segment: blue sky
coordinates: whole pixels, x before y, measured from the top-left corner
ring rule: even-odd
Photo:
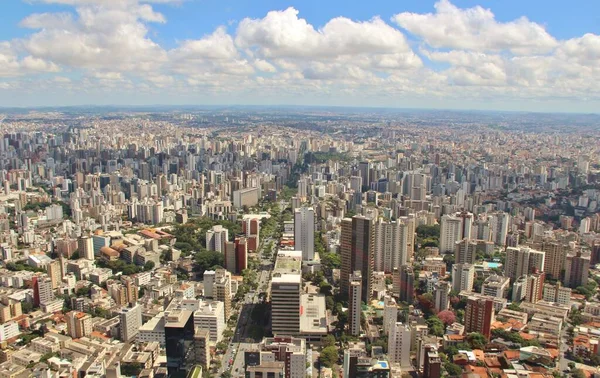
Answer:
[[[73,105],[84,104],[313,104],[387,106],[407,107],[592,112],[600,105],[600,72],[597,68],[600,57],[600,3],[580,0],[565,2],[532,0],[465,0],[339,1],[87,0],[5,0],[0,5],[0,67],[0,106]]]

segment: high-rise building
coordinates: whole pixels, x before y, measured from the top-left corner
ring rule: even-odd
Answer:
[[[349,331],[351,335],[356,336],[360,335],[361,326],[361,322],[362,304],[361,299],[362,289],[361,291],[362,282],[361,271],[355,271],[352,275],[350,279],[349,300],[349,320]]]
[[[100,249],[104,247],[110,247],[111,238],[102,234],[96,234],[92,236],[94,255],[96,256],[100,256]]]
[[[94,254],[93,241],[91,237],[87,236],[82,236],[82,237],[78,239],[78,248],[79,256],[88,260],[94,260],[95,256]]]
[[[33,276],[32,280],[33,292],[33,298],[34,306],[38,306],[42,303],[47,303],[51,301],[56,297],[54,292],[51,278],[44,274],[45,275],[39,275]]]
[[[210,366],[210,335],[209,330],[200,327],[196,327],[194,334],[194,362],[199,365],[203,367],[203,369],[208,369]]]
[[[492,241],[497,245],[501,247],[506,246],[506,242],[509,228],[510,220],[510,214],[503,212],[496,212],[490,214],[490,218],[492,231]]]
[[[388,358],[391,363],[398,363],[402,367],[410,367],[411,365],[410,354],[412,338],[412,334],[410,326],[408,324],[404,324],[400,322],[396,322],[393,326],[389,334],[388,345]]]
[[[423,369],[423,378],[441,378],[441,359],[438,353],[436,345],[429,344],[425,346],[424,366]]]
[[[215,274],[213,288],[213,297],[218,301],[223,302],[224,306],[224,312],[225,320],[229,319],[231,312],[231,273],[223,269],[216,269]]]
[[[571,305],[571,297],[572,289],[562,286],[559,281],[555,284],[544,284],[543,291],[543,300],[549,302],[554,302],[563,305]]]
[[[236,267],[236,272],[240,274],[246,269],[248,265],[248,248],[247,239],[244,237],[236,237],[234,241],[235,245]]]
[[[473,297],[468,297],[464,318],[465,332],[469,333],[476,332],[483,334],[487,338],[489,339],[491,332],[491,325],[494,320],[494,304],[492,299]]]
[[[382,271],[390,274],[394,269],[406,264],[408,260],[408,226],[401,221],[384,221],[381,217],[375,225],[375,238],[374,267],[375,271]]]
[[[60,286],[62,279],[62,268],[61,264],[59,260],[54,260],[48,265],[47,269],[48,277],[49,275],[52,285],[52,289],[55,290]]]
[[[545,273],[535,271],[535,272],[527,276],[527,287],[526,292],[525,301],[532,303],[536,303],[543,299],[543,290],[545,278]]]
[[[435,286],[434,291],[434,295],[435,307],[436,311],[440,312],[449,309],[449,297],[451,289],[450,283],[446,281],[439,281]]]
[[[225,248],[224,253],[224,264],[226,269],[233,274],[237,274],[236,255],[236,246],[235,242],[231,242],[227,241],[224,247]]]
[[[305,339],[286,336],[282,337],[265,338],[259,346],[260,352],[260,360],[262,365],[265,362],[284,362],[285,366],[285,377],[296,378],[304,378],[306,374],[306,365],[307,361],[306,354],[306,343]]]
[[[119,311],[118,316],[120,321],[119,332],[119,337],[121,341],[127,342],[133,340],[138,333],[139,329],[142,325],[142,310],[140,305],[136,304],[131,304],[127,307],[124,307]]]
[[[79,338],[91,335],[92,331],[92,319],[91,315],[83,312],[75,311],[71,311],[66,314],[67,326],[67,333],[73,338]]]
[[[413,304],[414,292],[414,271],[410,265],[403,265],[399,269],[395,268],[392,275],[393,292],[400,302],[405,302],[409,304]]]
[[[357,215],[352,218],[343,218],[341,226],[341,236],[340,245],[342,265],[341,269],[340,286],[341,293],[348,293],[350,276],[355,271],[360,270],[362,278],[362,292],[361,301],[368,303],[371,297],[374,257],[374,224],[372,219],[367,217]]]
[[[588,281],[589,270],[590,266],[590,258],[589,254],[584,256],[581,251],[578,251],[574,254],[568,254],[566,258],[565,267],[565,274],[563,282],[564,285],[571,288],[575,288],[586,285]]]
[[[453,253],[456,248],[456,242],[464,239],[465,238],[469,239],[471,227],[472,217],[464,216],[466,217],[458,216],[463,213],[459,213],[455,215],[451,215],[447,214],[442,216],[441,220],[439,245],[440,253],[444,254],[447,253]]]
[[[506,251],[505,270],[505,275],[511,279],[513,283],[518,277],[532,273],[536,269],[541,272],[544,272],[545,253],[543,252],[524,247],[516,248],[518,247],[507,247]]]
[[[537,250],[541,251],[545,253],[544,264],[544,271],[548,277],[555,279],[560,279],[562,270],[565,263],[568,246],[561,242],[550,240],[545,240],[539,243],[533,243],[532,247]]]
[[[510,278],[493,274],[485,279],[481,289],[481,294],[487,295],[499,298],[504,298],[507,296],[510,286]]]
[[[302,257],[304,261],[312,261],[314,258],[314,240],[315,236],[314,234],[315,226],[314,209],[311,207],[296,208],[294,214],[294,240],[295,250],[302,251]]]
[[[302,259],[302,253],[299,251],[279,251],[272,276],[271,289],[271,299],[272,331],[275,336],[280,335],[295,336],[299,334],[300,330],[300,322],[302,283],[301,269]]]
[[[370,167],[368,162],[360,162],[359,165],[359,170],[360,176],[362,179],[362,186],[360,190],[365,191],[369,190],[371,181],[370,178]]]
[[[457,292],[465,291],[469,292],[473,290],[474,278],[475,272],[474,265],[470,264],[453,264],[452,269],[452,289]]]
[[[467,239],[465,238],[455,243],[455,263],[460,264],[466,263],[467,264],[473,264],[476,262],[477,254],[477,242],[473,240]]]
[[[164,319],[165,346],[167,363],[167,367],[169,375],[185,373],[190,366],[185,365],[189,355],[193,352],[195,331],[193,309],[189,309],[181,305],[182,300],[179,298],[174,298],[165,310]]]
[[[225,244],[229,239],[229,230],[220,225],[216,225],[206,232],[206,249],[210,251],[214,251],[224,253],[225,251]]]
[[[392,329],[393,325],[397,322],[398,318],[398,306],[396,302],[393,297],[389,296],[385,296],[383,300],[384,304],[383,325],[383,329],[386,334]]]

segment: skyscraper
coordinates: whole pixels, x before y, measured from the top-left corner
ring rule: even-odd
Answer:
[[[590,264],[590,255],[584,256],[581,251],[577,251],[576,253],[567,255],[565,266],[565,275],[563,283],[566,287],[575,288],[579,286],[586,286],[588,279]]]
[[[52,281],[46,274],[33,276],[32,281],[33,290],[34,298],[33,297],[34,306],[38,306],[42,303],[46,303],[51,301],[55,298],[54,291],[52,287]]]
[[[513,247],[506,248],[505,275],[511,279],[512,283],[519,277],[530,274],[536,269],[539,271],[544,271],[545,253],[528,248],[523,247],[519,248]]]
[[[409,304],[413,304],[414,292],[414,271],[410,265],[403,265],[399,269],[395,268],[393,274],[392,274],[393,292],[400,302],[405,302]]]
[[[466,291],[472,291],[473,289],[475,270],[473,265],[469,264],[453,264],[452,269],[452,289],[457,292]]]
[[[454,253],[456,246],[456,242],[463,239],[462,226],[462,219],[451,215],[443,215],[441,219],[440,234],[439,246],[439,250],[441,254],[450,253]]]
[[[362,289],[361,291],[362,283],[361,271],[355,271],[351,276],[350,280],[349,299],[349,330],[351,335],[356,336],[360,336],[362,306],[361,299]]]
[[[411,367],[410,355],[412,336],[411,328],[408,324],[404,324],[400,322],[396,322],[393,326],[389,334],[388,345],[388,357],[390,363],[398,363],[402,367]]]
[[[371,296],[372,276],[374,260],[373,256],[374,248],[374,224],[372,219],[367,217],[357,215],[352,218],[343,218],[341,226],[341,238],[340,245],[342,264],[340,282],[340,289],[342,293],[348,293],[349,287],[349,282],[351,273],[357,270],[361,272],[362,280],[362,293],[361,300],[364,302],[369,302]]]
[[[455,263],[460,264],[465,263],[470,264],[474,264],[476,260],[477,252],[476,253],[477,246],[477,242],[465,238],[455,243]]]
[[[537,303],[539,301],[543,299],[543,290],[545,277],[545,273],[539,272],[537,271],[527,276],[527,288],[526,292],[525,301],[533,303]]]
[[[301,308],[300,304],[302,289],[302,278],[301,274],[302,254],[298,251],[279,251],[272,277],[271,290],[271,301],[272,331],[275,336],[280,335],[294,336],[299,334],[300,330],[300,316]]]
[[[491,332],[491,327],[494,317],[494,312],[493,301],[492,299],[473,297],[468,297],[464,318],[465,332],[469,333],[473,332],[477,332],[482,334],[489,339]]]
[[[375,225],[375,241],[374,264],[374,270],[390,273],[396,268],[406,264],[408,260],[408,233],[407,227],[402,221],[386,221],[380,219]]]
[[[436,285],[434,291],[434,295],[435,307],[436,311],[440,312],[449,309],[449,296],[451,289],[450,283],[446,281],[439,281]]]
[[[231,314],[231,273],[223,269],[216,269],[215,272],[213,287],[213,296],[216,300],[224,303],[224,310],[225,320],[227,320]]]
[[[67,326],[67,333],[73,338],[79,338],[91,335],[92,331],[92,317],[88,314],[83,312],[75,311],[71,311],[66,314]]]
[[[314,259],[314,231],[315,227],[314,220],[314,209],[311,207],[302,207],[295,210],[294,215],[294,237],[295,249],[302,252],[302,257],[303,261],[310,261]]]
[[[82,237],[78,239],[78,249],[80,258],[84,258],[90,260],[94,260],[95,256],[94,254],[93,241],[89,236],[82,236]]]
[[[142,325],[142,315],[141,306],[137,304],[130,304],[129,306],[121,309],[118,314],[120,322],[119,334],[120,340],[125,342],[133,340],[138,333],[139,329]]]
[[[216,225],[206,232],[206,249],[210,251],[215,251],[223,253],[225,252],[225,244],[229,239],[229,230],[220,225]]]

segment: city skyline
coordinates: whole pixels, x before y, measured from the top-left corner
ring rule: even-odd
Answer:
[[[410,1],[399,4],[356,4],[274,1],[248,5],[235,2],[216,3],[191,0],[49,0],[15,1],[0,6],[5,20],[0,30],[0,105],[10,107],[96,105],[124,104],[131,105],[296,105],[355,106],[401,108],[576,112],[593,113],[599,104],[597,85],[600,74],[595,67],[600,51],[600,36],[593,34],[597,25],[592,16],[598,5],[591,4],[562,10],[537,0],[528,3],[454,0]]]

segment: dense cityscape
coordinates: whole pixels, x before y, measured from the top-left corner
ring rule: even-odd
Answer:
[[[324,108],[229,107],[191,108],[109,108],[3,109],[0,149],[0,378],[236,377],[311,378],[471,377],[508,378],[589,377],[600,373],[600,116],[584,115]]]

